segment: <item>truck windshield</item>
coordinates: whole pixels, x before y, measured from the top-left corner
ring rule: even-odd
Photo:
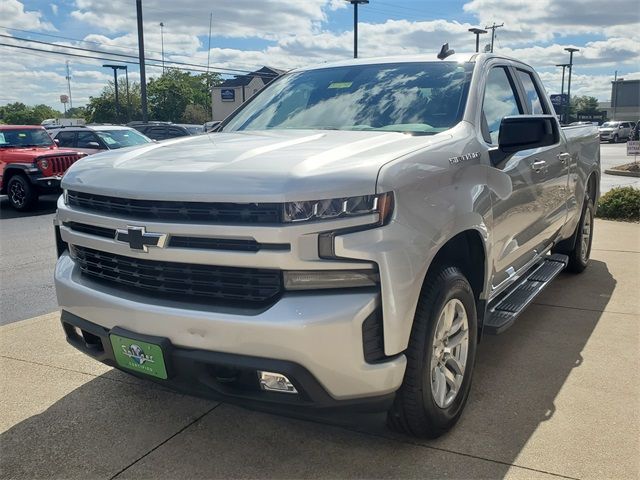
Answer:
[[[473,63],[438,62],[359,65],[311,70],[288,74],[275,81],[259,94],[230,120],[222,131],[285,129],[319,129],[408,132],[418,134],[434,134],[450,128],[461,120],[473,67]]]
[[[96,132],[108,147],[110,149],[115,149],[150,143],[152,142],[152,140],[132,129],[122,129],[120,130],[116,130],[100,131]]]
[[[41,147],[50,147],[54,144],[48,133],[43,129],[35,129],[0,129],[0,148]]]

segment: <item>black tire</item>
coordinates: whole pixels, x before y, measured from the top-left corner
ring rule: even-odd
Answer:
[[[593,201],[587,196],[585,199],[582,213],[577,227],[575,241],[572,250],[566,253],[569,257],[569,261],[566,270],[573,273],[581,273],[586,269],[589,263],[593,237],[594,219],[594,208]],[[589,230],[588,239],[583,243],[583,236],[588,225]]]
[[[34,207],[38,200],[38,195],[35,189],[27,179],[20,174],[15,174],[9,181],[7,187],[7,193],[10,204],[15,209],[19,211],[28,211]]]
[[[469,394],[476,353],[478,328],[474,294],[468,281],[457,267],[442,267],[430,274],[422,290],[418,304],[408,347],[406,351],[407,365],[402,386],[398,391],[393,405],[387,416],[389,427],[397,431],[422,438],[437,438],[452,428],[461,415]],[[434,397],[431,383],[432,379],[431,361],[434,354],[434,337],[437,323],[444,306],[452,299],[457,299],[465,308],[468,324],[468,343],[465,368],[461,384],[451,404],[444,408],[438,406]]]

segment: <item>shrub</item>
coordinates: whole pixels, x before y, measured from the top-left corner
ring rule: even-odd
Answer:
[[[597,216],[602,218],[617,219],[636,221],[640,220],[640,189],[632,187],[617,187],[612,189],[601,197],[598,203],[597,210]]]

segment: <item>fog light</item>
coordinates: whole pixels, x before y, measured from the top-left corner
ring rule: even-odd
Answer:
[[[258,371],[257,373],[261,389],[265,391],[270,391],[286,393],[298,393],[296,389],[286,376],[277,373],[264,371]]]

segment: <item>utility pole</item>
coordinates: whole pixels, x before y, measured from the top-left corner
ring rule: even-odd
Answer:
[[[557,64],[556,67],[562,67],[561,95],[560,97],[561,99],[561,116],[563,123],[566,123],[566,102],[564,102],[564,95],[565,73],[565,69],[570,66],[568,65],[570,64]]]
[[[497,28],[500,28],[504,26],[504,22],[499,25],[498,25],[494,22],[492,26],[487,26],[484,28],[488,30],[491,29],[492,31],[490,52],[493,53],[494,51],[495,32]]]
[[[354,58],[358,57],[357,51],[358,53],[358,4],[368,4],[370,0],[348,0],[354,7]]]
[[[469,31],[470,32],[474,33],[476,37],[475,46],[475,52],[478,53],[479,51],[479,36],[482,34],[486,34],[487,30],[482,29],[478,28],[470,28]]]
[[[69,60],[67,60],[66,63],[66,77],[68,89],[69,103],[70,107],[68,108],[73,109],[71,92],[70,77],[71,79],[70,73]]]
[[[143,20],[142,15],[142,0],[136,0],[137,22],[139,53],[140,76],[142,120],[146,123],[148,121],[147,106],[146,79],[145,65],[144,48]]]
[[[566,123],[570,120],[569,115],[570,117],[571,99],[571,86],[572,74],[573,56],[574,52],[578,52],[579,49],[571,47],[563,49],[570,53],[569,68],[568,80],[567,93],[567,107],[568,109]]]
[[[207,66],[207,74],[209,73],[210,59],[211,40],[212,22],[212,18],[213,14],[214,13],[210,12],[209,26],[208,45]]]
[[[613,116],[612,120],[616,120],[617,112],[617,103],[618,89],[617,80],[618,82],[617,75],[617,70],[616,70],[614,75],[614,79],[612,89],[612,99],[611,97],[612,102],[613,112]]]
[[[117,72],[119,69],[123,69],[126,71],[127,67],[122,65],[103,64],[103,68],[112,68],[114,76],[115,99],[116,119],[116,123],[120,121],[120,106],[119,102],[118,79]]]
[[[164,52],[164,37],[163,33],[164,23],[160,21],[159,25],[161,30],[161,50],[162,66],[162,70],[164,76],[165,71]]]

